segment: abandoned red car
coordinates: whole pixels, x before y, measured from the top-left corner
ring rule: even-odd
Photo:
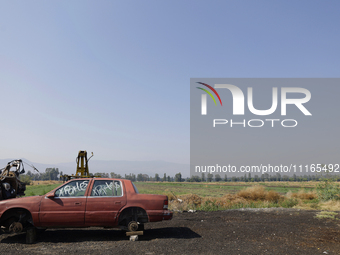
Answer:
[[[65,227],[88,227],[92,226],[103,227],[115,227],[124,229],[128,231],[134,231],[143,230],[144,223],[157,221],[168,220],[172,219],[172,212],[168,210],[168,197],[164,195],[159,195],[139,194],[137,189],[131,180],[106,178],[86,178],[71,180],[43,196],[38,196],[8,199],[0,202],[0,226],[9,232],[16,232],[27,231],[38,228],[42,229],[46,228]]]

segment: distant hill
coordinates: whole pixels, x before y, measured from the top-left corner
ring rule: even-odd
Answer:
[[[165,173],[168,175],[173,176],[177,173],[181,172],[183,177],[189,177],[190,171],[189,164],[182,164],[174,163],[163,161],[128,161],[106,160],[97,160],[91,159],[89,162],[89,167],[90,173],[101,172],[105,172],[107,173],[114,172],[123,176],[130,173],[137,174],[141,173],[146,174],[153,177],[157,172],[161,178]],[[30,161],[26,159],[22,158],[23,161],[33,165],[41,172],[45,172],[45,168],[57,168],[65,174],[75,174],[76,170],[76,161],[72,162],[53,164],[44,164]],[[14,159],[0,159],[0,169],[5,167],[9,161]],[[25,165],[26,172],[30,170],[31,172],[35,171],[30,167]]]

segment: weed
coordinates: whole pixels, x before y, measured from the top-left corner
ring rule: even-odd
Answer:
[[[323,183],[309,182],[299,184],[300,186],[296,187],[297,183],[277,183],[273,182],[256,185],[251,183],[231,183],[229,182],[224,184],[218,183],[183,183],[137,182],[136,185],[141,193],[154,194],[164,194],[168,196],[169,200],[169,209],[176,211],[199,210],[210,211],[245,208],[265,208],[276,207],[310,209],[333,210],[340,211],[340,201],[339,199],[340,189],[339,185],[331,181],[324,181]],[[26,194],[30,196],[39,195],[43,195],[60,185],[60,183],[45,182],[44,184],[27,186]],[[317,186],[317,192],[311,189]],[[287,193],[283,196],[278,193]]]
[[[340,219],[334,217],[338,215],[338,213],[334,212],[322,211],[318,213],[317,214],[315,217],[315,218],[322,219],[327,219],[338,220]]]
[[[308,200],[304,200],[303,203],[306,204],[314,204],[315,202],[315,204],[319,203],[319,199],[315,198],[316,199]]]
[[[324,201],[333,200],[340,200],[340,195],[339,197],[340,192],[340,188],[339,184],[336,184],[333,180],[329,179],[323,179],[325,180],[318,184],[317,183],[317,188],[316,188],[319,198]]]
[[[320,209],[324,210],[335,211],[340,211],[340,201],[339,201],[330,200],[325,202],[321,201],[319,204]]]
[[[271,190],[267,192],[265,198],[265,200],[273,202],[278,203],[278,202],[281,197],[276,191]]]
[[[298,204],[298,200],[293,198],[286,198],[288,199],[284,199],[281,203],[280,201],[280,206],[284,208],[291,208],[297,205]]]
[[[198,207],[197,208],[198,210],[207,211],[216,211],[221,209],[223,209],[219,207],[215,202],[215,201],[208,200],[206,201],[205,202],[205,203]]]
[[[297,198],[304,200],[313,200],[317,198],[317,195],[314,191],[310,191],[306,192],[306,190],[301,190],[296,193],[292,193],[292,197]]]
[[[277,203],[280,200],[281,196],[275,191],[274,190],[266,191],[264,187],[262,186],[252,186],[254,187],[249,187],[244,190],[241,190],[238,194],[238,196],[248,200],[256,201],[260,200],[261,201],[268,201]]]
[[[265,200],[266,196],[266,192],[264,187],[262,186],[256,186],[252,187],[249,187],[244,190],[242,190],[237,194],[241,197],[248,200]]]

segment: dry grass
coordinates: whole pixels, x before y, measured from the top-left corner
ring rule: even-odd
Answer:
[[[186,201],[186,203],[191,204],[196,206],[201,205],[202,201],[202,198],[200,196],[193,194],[189,194],[187,195],[182,195],[181,198],[183,201]]]
[[[322,211],[318,213],[317,213],[315,217],[319,219],[325,219],[338,220],[340,219],[335,217],[338,216],[338,213],[334,212]]]
[[[334,211],[340,211],[340,201],[337,201],[332,200],[325,202],[321,202],[319,203],[319,207],[321,210]]]
[[[168,196],[169,201],[176,200],[177,198],[177,196],[169,189],[165,189],[164,193],[163,194],[167,196]]]
[[[253,186],[240,191],[237,195],[247,200],[255,200],[253,201],[261,200],[265,200],[266,196],[266,192],[264,187],[262,186]]]
[[[170,204],[169,206],[172,210],[185,211],[192,209],[203,210],[218,210],[247,207],[280,207],[291,208],[291,207],[310,210],[323,210],[340,211],[340,201],[336,201],[320,202],[316,192],[303,190],[293,193],[290,191],[285,194],[287,195],[281,195],[277,192],[273,190],[266,190],[264,186],[260,185],[250,186],[234,194],[226,194],[220,197],[201,197],[195,194],[180,195],[176,197],[172,195],[169,196]]]
[[[305,210],[317,210],[321,209],[319,208],[319,204],[317,203],[308,204],[307,202],[307,204],[302,202],[303,201],[298,201],[298,204],[293,207],[293,208]]]
[[[281,198],[282,196],[278,193],[275,191],[271,190],[267,192],[266,195],[265,200],[267,201],[274,202],[278,202]]]
[[[246,189],[240,191],[237,195],[247,200],[257,201],[261,201],[278,202],[281,197],[280,194],[275,191],[272,190],[268,191],[267,192],[263,186],[252,186],[254,187],[249,187]]]
[[[318,197],[315,191],[311,191],[305,192],[304,190],[300,190],[300,191],[296,193],[292,193],[291,195],[292,197],[297,198],[304,200],[312,200],[317,198]]]
[[[317,182],[293,183],[278,182],[262,183],[258,184],[254,183],[229,183],[225,184],[219,183],[220,189],[217,196],[206,193],[180,195],[176,196],[172,194],[168,194],[170,202],[169,207],[174,210],[184,211],[189,209],[198,210],[221,210],[252,207],[252,208],[267,207],[273,207],[296,208],[308,210],[317,210],[340,211],[340,201],[333,200],[329,201],[322,201],[317,192]],[[245,184],[242,190],[225,190],[221,187],[234,184],[240,186]],[[201,185],[203,189],[211,187],[217,183],[205,183],[207,184]],[[287,189],[287,187],[296,187],[291,189]],[[196,189],[191,189],[191,192],[196,191]],[[278,188],[274,187],[282,187],[282,189]]]
[[[310,191],[306,192],[305,190],[301,190],[295,193],[289,192],[285,195],[286,200],[287,199],[294,199],[297,201],[297,205],[294,206],[294,208],[308,210],[318,210],[320,209],[319,204],[319,202],[317,194],[315,191]]]
[[[253,186],[240,191],[236,194],[227,194],[221,197],[201,197],[197,195],[193,194],[183,195],[178,196],[177,199],[170,200],[170,209],[177,211],[187,211],[191,209],[208,210],[214,210],[235,208],[248,207],[271,207],[276,205],[281,200],[283,200],[283,196],[276,192],[272,190],[267,192],[264,187],[260,186]]]

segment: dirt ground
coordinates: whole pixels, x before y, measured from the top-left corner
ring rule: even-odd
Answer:
[[[166,221],[146,224],[144,234],[135,242],[130,241],[120,230],[92,228],[82,229],[50,229],[39,235],[36,244],[25,244],[25,234],[11,236],[5,235],[0,235],[0,246],[1,254],[106,254],[110,253],[125,254],[239,254],[340,254],[340,221],[314,218],[316,211],[307,211],[292,209],[244,209],[212,212],[176,213],[171,221]]]

